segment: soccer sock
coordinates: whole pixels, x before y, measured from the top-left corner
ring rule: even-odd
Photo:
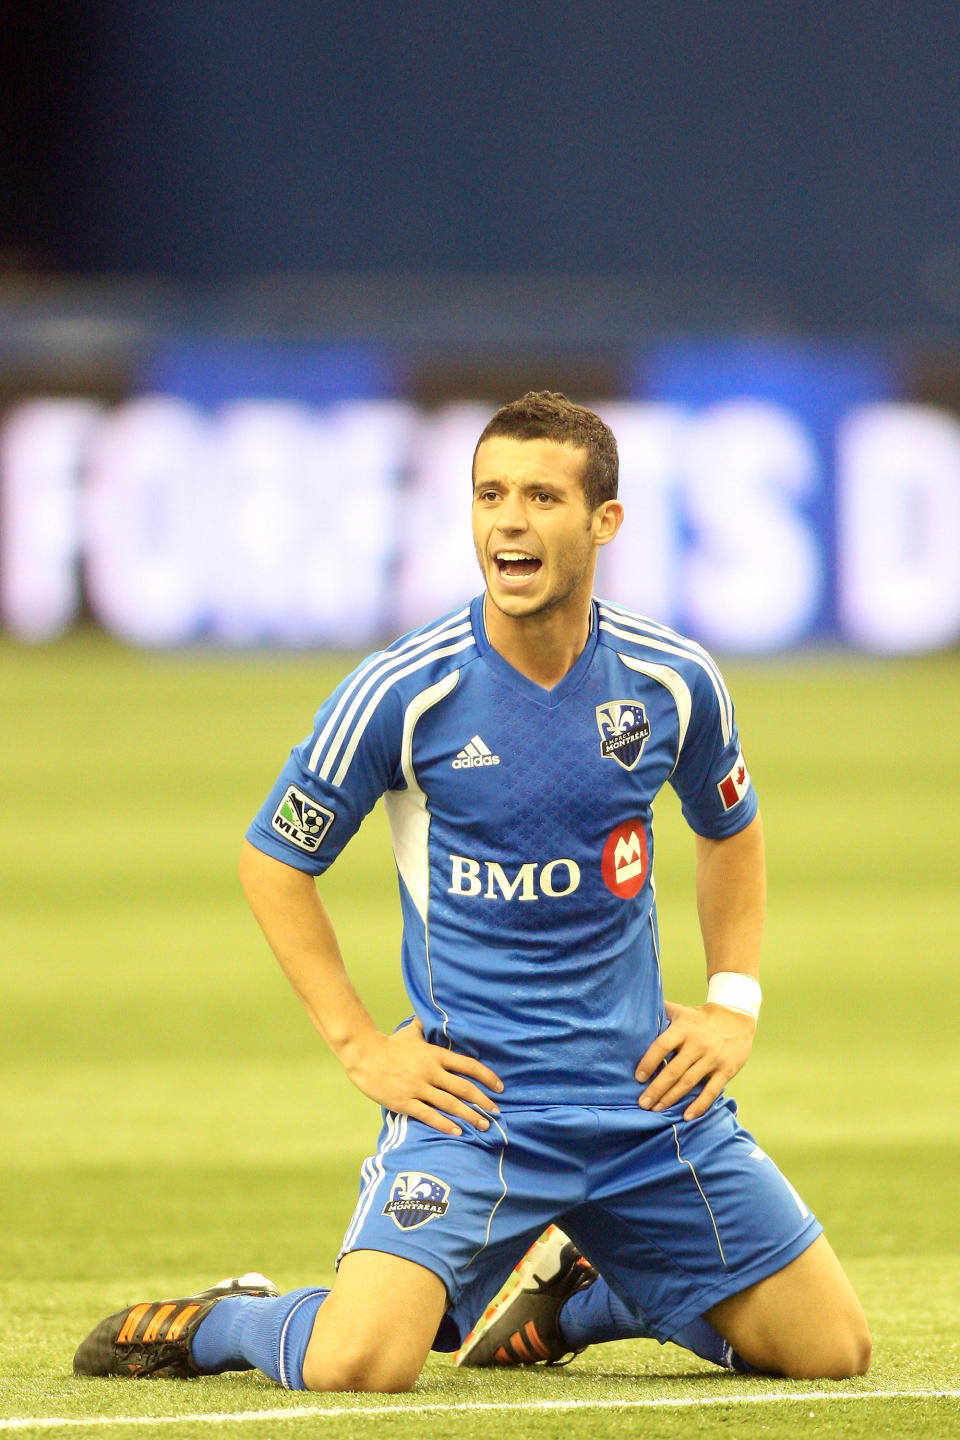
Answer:
[[[218,1302],[201,1323],[191,1344],[191,1359],[203,1373],[220,1373],[224,1371],[257,1368],[289,1390],[304,1389],[302,1367],[317,1312],[330,1290],[319,1288],[301,1288],[276,1298],[253,1296],[229,1296]]]
[[[558,1318],[561,1333],[572,1349],[579,1349],[588,1345],[607,1341],[635,1338],[654,1338],[641,1317],[629,1309],[600,1277],[592,1285],[574,1294],[564,1303]],[[671,1337],[674,1343],[723,1368],[741,1373],[755,1373],[707,1321],[699,1317],[684,1326]]]
[[[643,1321],[616,1296],[602,1277],[598,1277],[592,1285],[574,1293],[563,1305],[557,1318],[562,1335],[572,1349],[579,1349],[591,1344],[630,1338],[648,1338],[649,1334],[643,1326]]]

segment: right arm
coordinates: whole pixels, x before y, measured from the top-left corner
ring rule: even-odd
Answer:
[[[363,1093],[387,1109],[408,1115],[443,1133],[462,1134],[460,1121],[487,1130],[490,1122],[472,1106],[496,1115],[499,1107],[480,1087],[481,1083],[499,1094],[503,1087],[497,1076],[478,1060],[426,1042],[418,1021],[388,1036],[377,1028],[347,974],[337,939],[313,876],[271,857],[244,840],[240,863],[240,878],[247,900],[273,951],[318,1032],[342,1064],[349,1078]]]

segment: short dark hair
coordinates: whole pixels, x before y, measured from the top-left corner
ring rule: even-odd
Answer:
[[[581,478],[588,507],[593,510],[605,501],[616,498],[618,487],[618,454],[616,440],[611,430],[593,411],[572,402],[562,393],[549,391],[530,391],[520,398],[501,407],[492,417],[479,437],[473,456],[485,440],[495,436],[506,436],[521,440],[545,439],[586,449],[587,457]]]

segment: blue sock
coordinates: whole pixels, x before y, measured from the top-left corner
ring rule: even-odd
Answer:
[[[253,1296],[231,1296],[219,1301],[201,1323],[191,1344],[191,1358],[203,1373],[220,1373],[226,1370],[257,1368],[288,1389],[304,1389],[302,1370],[306,1351],[319,1307],[329,1293],[329,1289],[301,1288],[276,1298]]]
[[[564,1304],[558,1317],[562,1334],[572,1349],[579,1349],[591,1344],[621,1339],[650,1337],[638,1313],[630,1310],[614,1293],[601,1276],[594,1283],[572,1295]]]
[[[629,1309],[600,1277],[589,1287],[574,1294],[563,1305],[559,1318],[561,1333],[573,1350],[592,1344],[631,1338],[655,1338],[647,1328],[641,1315]],[[741,1373],[756,1373],[705,1319],[697,1318],[684,1326],[670,1337],[674,1343],[721,1367]]]

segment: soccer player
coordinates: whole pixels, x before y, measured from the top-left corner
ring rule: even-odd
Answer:
[[[845,1376],[867,1369],[870,1339],[860,1304],[813,1214],[741,1124],[723,1088],[749,1057],[760,1000],[757,970],[765,896],[761,823],[725,683],[708,653],[664,626],[591,597],[597,553],[620,529],[616,440],[598,416],[555,393],[532,393],[496,412],[479,438],[473,465],[473,535],[486,589],[475,600],[364,661],[328,698],[249,829],[240,878],[254,913],[309,1016],[351,1080],[384,1111],[378,1146],[362,1167],[359,1200],[345,1236],[334,1285],[281,1294],[255,1273],[180,1300],[140,1303],[100,1323],[76,1353],[80,1374],[199,1374],[256,1366],[289,1388],[398,1391],[413,1385],[431,1348],[461,1350],[464,1364],[549,1359],[599,1340],[634,1334],[673,1340],[730,1367],[798,1377]],[[382,795],[390,821],[403,919],[402,968],[414,1016],[390,1035],[379,1032],[351,982],[316,883]],[[709,979],[704,1004],[690,1008],[664,1001],[652,872],[651,804],[665,781],[676,789],[696,843],[696,898]],[[532,1244],[507,1301],[490,1302]]]

